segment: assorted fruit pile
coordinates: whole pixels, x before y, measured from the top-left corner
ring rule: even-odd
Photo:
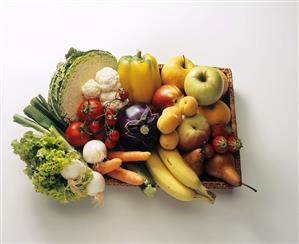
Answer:
[[[61,202],[65,203],[92,196],[98,204],[102,206],[106,180],[110,178],[132,185],[139,186],[146,196],[151,197],[155,194],[157,185],[168,194],[179,200],[186,201],[201,199],[214,203],[214,195],[206,189],[201,180],[209,177],[221,179],[234,186],[243,185],[235,168],[233,153],[237,152],[242,146],[241,140],[233,134],[230,127],[231,113],[227,104],[221,100],[228,90],[228,78],[221,70],[206,66],[197,66],[183,56],[174,57],[160,70],[156,59],[150,54],[142,55],[140,51],[134,56],[125,56],[118,60],[109,52],[94,50],[83,52],[71,48],[66,55],[66,61],[58,64],[49,87],[48,102],[40,95],[32,99],[27,107],[23,110],[26,117],[18,114],[14,115],[14,121],[24,126],[33,128],[37,132],[27,131],[21,139],[12,141],[13,150],[26,164],[25,172],[32,181],[35,190]]]

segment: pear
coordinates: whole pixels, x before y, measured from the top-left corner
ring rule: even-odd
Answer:
[[[204,156],[201,148],[198,148],[190,152],[183,154],[183,157],[186,162],[194,171],[198,176],[202,176],[203,172],[203,166]]]
[[[227,153],[223,154],[217,154],[212,158],[207,161],[206,168],[206,172],[210,175],[217,178],[221,179],[230,184],[234,186],[239,186],[243,185],[251,189],[256,192],[257,190],[250,186],[242,182],[240,176],[237,172],[235,168],[235,163],[233,155],[230,153]]]

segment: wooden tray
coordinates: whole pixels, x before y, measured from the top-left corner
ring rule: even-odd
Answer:
[[[215,67],[217,68],[224,72],[228,79],[229,85],[228,91],[225,96],[220,100],[224,101],[230,108],[231,112],[231,120],[230,124],[232,128],[232,131],[235,136],[237,136],[237,125],[235,109],[234,91],[233,86],[233,80],[232,73],[231,69],[227,68],[225,68]],[[204,175],[201,179],[204,185],[209,189],[227,189],[235,187],[222,181],[206,175]],[[236,169],[240,176],[242,181],[241,170],[241,166],[240,155],[239,151],[233,154],[235,159],[235,165]],[[108,185],[121,186],[132,186],[127,184],[111,178],[107,178],[106,180],[106,184]],[[160,65],[159,68],[162,69],[163,65]]]

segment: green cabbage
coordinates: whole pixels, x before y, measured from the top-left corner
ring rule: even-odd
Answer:
[[[69,185],[67,181],[62,177],[60,173],[65,165],[69,164],[73,159],[80,159],[80,153],[74,150],[71,150],[69,146],[65,144],[62,138],[49,133],[39,134],[27,131],[19,141],[15,140],[11,143],[15,153],[18,154],[22,160],[26,163],[25,174],[31,179],[36,191],[46,195],[54,199],[64,203],[77,200],[87,196],[86,187],[92,179],[92,171],[88,168],[79,178],[75,180],[75,186],[78,191],[74,191]]]
[[[91,50],[84,52],[71,48],[66,55],[66,61],[58,64],[55,72],[51,80],[49,88],[48,101],[52,111],[57,117],[68,122],[73,121],[77,119],[77,110],[83,99],[81,88],[89,79],[95,79],[96,72],[105,67],[110,67],[117,70],[117,60],[110,52],[99,50]]]

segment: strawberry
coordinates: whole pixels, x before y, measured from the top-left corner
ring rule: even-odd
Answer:
[[[242,143],[240,139],[235,136],[229,136],[227,139],[228,148],[229,152],[234,152],[239,151],[242,146]]]
[[[226,126],[223,124],[215,124],[217,125],[213,125],[212,128],[212,137],[214,138],[218,136],[222,136],[225,137],[227,136]]]
[[[212,143],[216,152],[220,153],[224,153],[227,152],[228,148],[228,146],[226,138],[222,136],[218,136],[213,139]]]
[[[205,144],[202,149],[203,155],[204,153],[205,158],[212,158],[214,156],[215,152],[214,147],[209,143],[207,144]]]
[[[226,139],[231,135],[233,134],[232,129],[231,127],[227,125],[225,129],[226,131],[226,135],[227,133],[226,138]]]

